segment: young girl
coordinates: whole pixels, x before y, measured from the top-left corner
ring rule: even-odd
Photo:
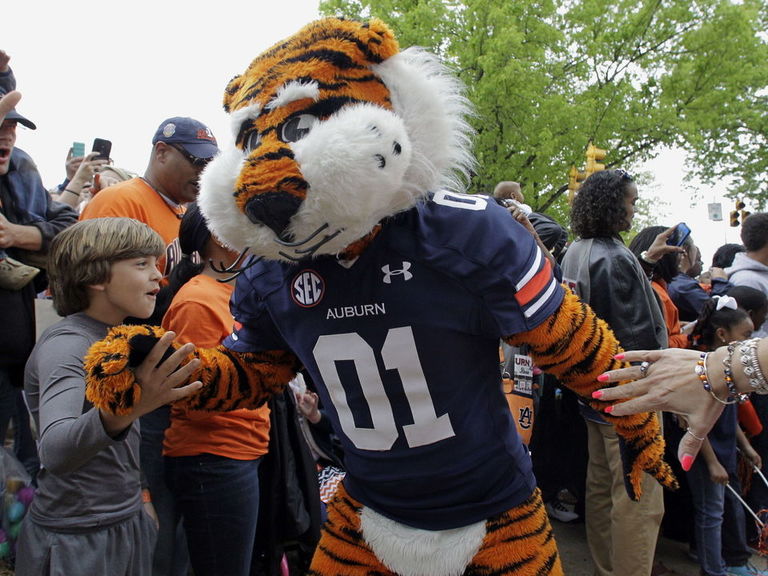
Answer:
[[[744,511],[740,504],[726,487],[729,483],[738,491],[740,487],[736,473],[737,465],[737,445],[746,459],[760,467],[760,458],[739,427],[737,421],[737,404],[727,404],[722,414],[702,445],[700,458],[695,461],[687,474],[694,507],[694,531],[699,561],[703,576],[734,576],[767,574],[748,563],[751,555],[746,543]],[[691,336],[693,347],[708,352],[734,341],[747,340],[755,327],[746,311],[738,307],[735,298],[728,296],[715,296],[704,305]],[[709,371],[719,370],[723,367],[708,363],[704,361]]]

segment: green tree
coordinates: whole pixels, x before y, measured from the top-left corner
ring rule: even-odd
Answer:
[[[567,211],[567,174],[570,166],[584,167],[586,149],[590,141],[609,152],[605,165],[629,169],[653,158],[663,146],[683,148],[688,154],[687,173],[709,184],[729,180],[729,191],[764,207],[768,199],[767,93],[768,81],[768,47],[764,33],[768,11],[763,0],[567,0],[563,2],[523,0],[322,0],[320,13],[358,18],[380,17],[394,28],[403,47],[419,44],[439,53],[460,75],[477,110],[475,152],[480,164],[470,191],[490,192],[497,181],[511,179],[521,182],[528,204],[565,222]]]

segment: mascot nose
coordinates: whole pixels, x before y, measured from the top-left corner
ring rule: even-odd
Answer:
[[[246,203],[245,213],[251,222],[269,227],[280,238],[288,226],[291,218],[298,210],[302,202],[301,198],[282,192],[267,192],[253,197]]]

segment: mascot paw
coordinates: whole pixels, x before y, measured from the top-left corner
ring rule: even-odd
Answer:
[[[631,499],[638,501],[642,495],[642,484],[645,472],[650,475],[663,485],[671,489],[677,489],[679,485],[670,466],[663,459],[665,445],[656,413],[643,413],[614,421],[619,435],[619,443],[624,473],[625,486]]]
[[[84,365],[86,376],[86,397],[95,407],[120,416],[129,413],[141,395],[141,388],[135,378],[133,369],[140,365],[160,338],[166,332],[162,328],[154,326],[132,325],[121,325],[111,328],[105,338],[93,344],[86,355]],[[170,346],[164,356],[163,360],[175,350]]]

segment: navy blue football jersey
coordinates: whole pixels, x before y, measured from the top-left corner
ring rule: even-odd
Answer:
[[[389,518],[415,527],[434,530],[453,528],[482,520],[521,503],[535,488],[529,457],[519,438],[501,387],[498,354],[499,338],[531,329],[552,315],[564,296],[548,262],[528,232],[491,198],[440,192],[410,210],[387,219],[371,245],[352,263],[327,256],[298,263],[258,262],[239,278],[231,305],[237,328],[224,344],[240,353],[288,348],[298,356],[316,385],[321,401],[342,442],[345,454],[346,488],[354,498]]]

